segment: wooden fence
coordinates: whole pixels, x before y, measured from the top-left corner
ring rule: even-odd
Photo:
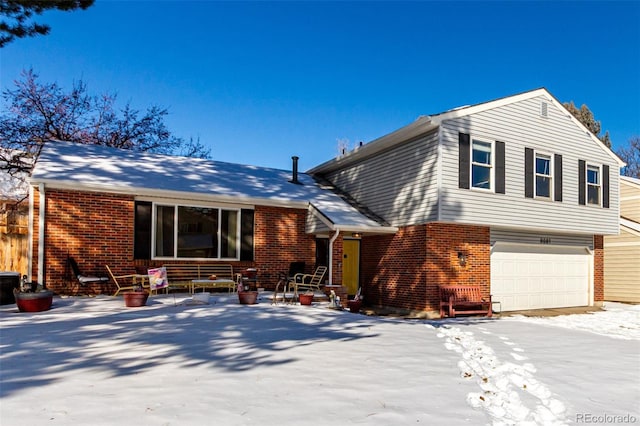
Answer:
[[[18,272],[21,274],[27,274],[28,264],[28,212],[24,209],[15,210],[13,209],[2,208],[0,211],[0,271],[5,271]]]

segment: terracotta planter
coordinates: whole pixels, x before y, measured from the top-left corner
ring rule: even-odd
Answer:
[[[258,293],[257,291],[240,291],[242,292],[238,292],[239,303],[242,304],[255,304],[257,303]]]
[[[15,292],[16,304],[20,312],[37,312],[49,310],[51,308],[52,302],[53,292],[49,291],[40,291],[42,292],[28,293]]]
[[[350,312],[355,313],[359,313],[362,303],[360,300],[354,301],[356,300],[349,300],[348,303],[348,305]]]
[[[138,307],[145,306],[149,295],[147,292],[124,292],[123,295],[126,307]]]
[[[313,294],[301,294],[297,296],[300,298],[300,304],[303,305],[311,305],[311,304],[313,301]]]

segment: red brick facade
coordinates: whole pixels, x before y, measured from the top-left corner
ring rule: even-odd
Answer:
[[[604,239],[602,235],[594,235],[594,302],[600,302],[604,301]]]
[[[407,309],[432,311],[438,309],[438,286],[451,283],[480,285],[487,296],[490,291],[490,231],[488,227],[434,222],[427,224],[403,227],[395,235],[365,236],[361,242],[361,266],[360,283],[367,304]],[[83,287],[73,278],[66,261],[68,256],[76,258],[84,274],[106,276],[105,265],[109,265],[116,275],[131,273],[168,262],[133,259],[134,237],[134,196],[47,189],[46,196],[45,237],[44,252],[44,280],[48,288],[59,294],[113,294],[116,286],[111,283],[91,284]],[[305,261],[310,274],[315,264],[315,236],[305,233],[306,210],[277,207],[256,206],[254,218],[254,262],[229,262],[238,270],[250,267],[258,268],[262,286],[273,288],[277,281],[279,272],[286,272],[291,261]],[[594,236],[594,301],[601,302],[604,296],[603,261],[603,236]],[[333,243],[333,284],[342,284],[342,255],[343,239],[341,234]],[[38,239],[39,195],[36,189],[34,198],[33,249],[33,280],[38,276]],[[459,255],[465,256],[466,263],[461,265]]]
[[[45,260],[44,281],[49,289],[59,294],[77,295],[82,294],[113,294],[116,289],[113,283],[96,283],[81,287],[67,265],[67,256],[75,257],[84,275],[108,276],[105,265],[109,265],[115,275],[133,273],[137,270],[144,270],[148,267],[157,266],[168,261],[134,260],[134,200],[132,196],[50,189],[46,191],[45,243],[44,256]],[[291,261],[305,261],[310,274],[315,263],[315,237],[305,233],[306,210],[256,206],[254,218],[254,262],[229,262],[238,270],[253,266],[259,270],[261,285],[274,288],[280,272],[286,272]],[[39,193],[35,191],[33,263],[33,280],[37,279],[38,267],[38,237]],[[334,252],[334,256],[338,257],[342,254]]]
[[[307,268],[307,273],[311,273],[315,262],[315,236],[305,233],[306,210],[256,206],[255,211],[254,242],[255,266],[260,272],[261,278],[265,280],[267,288],[276,286],[278,272],[287,272],[291,261],[305,261]]]
[[[438,286],[452,283],[481,285],[488,296],[490,283],[490,251],[489,228],[485,227],[438,223],[403,227],[395,235],[366,237],[362,241],[362,284],[366,302],[371,304],[406,309],[431,311],[438,309]],[[458,257],[459,252],[464,254],[467,260],[465,266],[461,266]]]

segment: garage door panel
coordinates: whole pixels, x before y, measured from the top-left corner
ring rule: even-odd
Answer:
[[[498,243],[491,256],[491,292],[495,301],[499,301],[503,311],[578,306],[588,305],[590,260],[592,256],[582,247],[556,247],[550,246],[538,247],[510,244],[503,251]]]

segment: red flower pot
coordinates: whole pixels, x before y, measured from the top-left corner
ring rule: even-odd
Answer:
[[[138,307],[145,306],[149,295],[147,292],[124,292],[123,295],[126,307]]]
[[[16,304],[20,312],[37,312],[49,310],[52,304],[53,291],[40,291],[42,292],[28,293],[23,293],[15,292]]]
[[[239,303],[242,304],[256,304],[257,302],[258,292],[256,291],[242,291],[238,292]]]
[[[350,312],[355,313],[359,313],[362,303],[360,300],[349,300],[348,303],[348,305]]]
[[[313,301],[314,295],[312,294],[300,294],[299,296],[300,304],[303,305],[311,305]]]

